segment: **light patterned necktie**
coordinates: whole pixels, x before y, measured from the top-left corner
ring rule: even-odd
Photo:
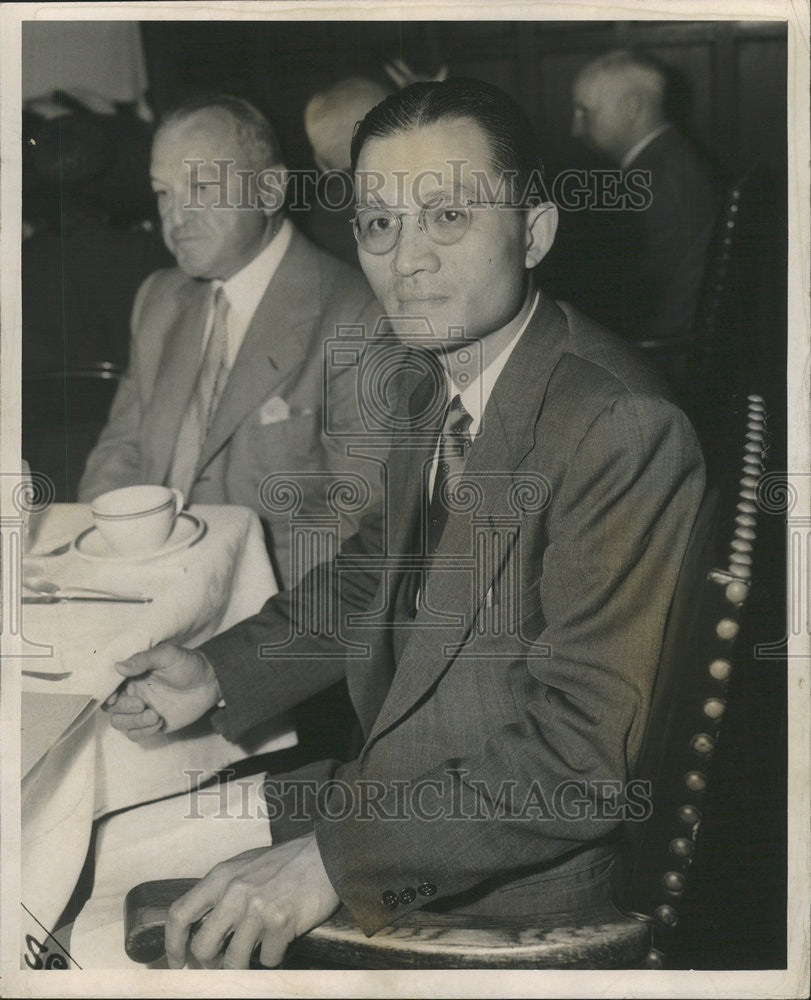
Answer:
[[[187,501],[194,482],[195,474],[201,451],[229,374],[227,363],[227,317],[229,305],[224,289],[220,285],[214,294],[214,319],[193,392],[181,423],[167,485],[180,489]]]

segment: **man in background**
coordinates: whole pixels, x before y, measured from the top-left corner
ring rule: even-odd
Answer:
[[[662,68],[645,55],[618,49],[591,61],[578,73],[573,86],[573,136],[619,165],[625,178],[625,187],[648,195],[618,212],[605,213],[610,230],[609,245],[595,260],[594,286],[600,288],[600,296],[592,294],[594,317],[633,339],[664,339],[691,335],[704,275],[707,252],[716,218],[717,204],[709,167],[665,114],[666,76]]]
[[[329,371],[330,434],[326,433],[323,410],[324,344],[342,324],[360,324],[374,331],[380,312],[362,275],[317,248],[296,231],[284,214],[285,170],[279,145],[270,123],[249,102],[226,95],[189,102],[166,117],[153,137],[151,179],[166,244],[178,263],[174,269],[157,271],[142,284],[133,307],[129,368],[113,402],[108,422],[87,462],[78,497],[85,502],[108,490],[137,483],[159,483],[180,488],[188,503],[231,503],[252,507],[261,516],[279,588],[290,586],[309,569],[308,555],[292,560],[289,512],[271,511],[262,502],[261,485],[269,473],[301,475],[302,513],[329,512],[327,497],[330,482],[349,471],[365,477],[373,501],[379,488],[374,467],[347,456],[347,436],[360,429],[351,367]],[[344,515],[342,534],[346,538],[356,527],[359,514]]]
[[[354,194],[350,163],[350,144],[354,128],[370,109],[384,99],[390,93],[385,87],[368,78],[352,77],[343,80],[313,95],[305,106],[304,125],[319,175],[308,212],[302,219],[302,228],[315,243],[357,267],[357,248],[352,233],[351,220],[354,213]]]

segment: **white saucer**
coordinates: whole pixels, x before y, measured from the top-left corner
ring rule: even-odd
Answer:
[[[203,536],[207,528],[206,521],[188,512],[182,512],[178,517],[169,538],[162,548],[154,552],[131,556],[121,556],[113,551],[95,526],[85,530],[76,538],[73,544],[78,555],[90,561],[130,563],[143,563],[162,557],[193,545]]]

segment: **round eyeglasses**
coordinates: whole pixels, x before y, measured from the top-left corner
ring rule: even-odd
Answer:
[[[466,202],[462,205],[444,203],[424,206],[417,212],[395,213],[386,209],[372,207],[360,210],[351,220],[356,241],[367,252],[378,255],[387,253],[395,247],[402,230],[402,218],[407,215],[416,215],[419,228],[435,243],[441,245],[452,245],[462,240],[470,228],[472,217],[471,207],[483,205],[517,208],[521,206],[503,202]]]

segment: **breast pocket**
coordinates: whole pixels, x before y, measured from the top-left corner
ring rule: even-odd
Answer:
[[[321,416],[319,412],[306,414],[292,414],[285,419],[263,425],[259,423],[252,428],[252,446],[266,457],[273,456],[275,465],[274,471],[282,472],[287,471],[293,473],[319,465],[320,459],[320,446]],[[276,466],[275,462],[283,463]]]

